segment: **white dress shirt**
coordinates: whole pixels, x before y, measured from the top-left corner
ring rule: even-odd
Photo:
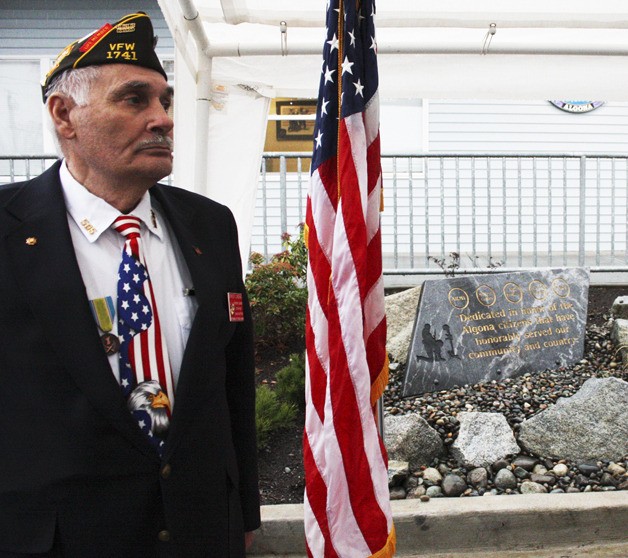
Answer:
[[[141,219],[141,238],[142,248],[151,280],[176,387],[184,351],[197,307],[195,298],[186,294],[193,287],[188,269],[176,240],[161,212],[158,203],[152,200],[147,191],[131,214]],[[125,237],[110,227],[121,213],[102,199],[92,194],[74,179],[64,161],[59,170],[66,205],[69,226],[76,255],[89,300],[112,297],[114,309],[117,301],[117,276]],[[119,382],[119,367],[118,354],[108,356],[114,376]],[[117,335],[117,317],[114,317],[112,334]],[[95,318],[94,327],[99,327]]]

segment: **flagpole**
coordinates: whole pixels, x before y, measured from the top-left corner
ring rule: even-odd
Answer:
[[[383,400],[382,396],[377,402],[377,408],[376,410],[377,416],[376,416],[378,431],[383,442],[384,438],[384,417]]]

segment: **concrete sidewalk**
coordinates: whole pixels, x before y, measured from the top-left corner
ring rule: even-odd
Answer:
[[[540,550],[526,551],[511,551],[459,553],[418,554],[406,557],[404,558],[628,558],[628,544],[596,545],[592,545],[574,546]]]
[[[393,516],[397,535],[397,555],[412,558],[600,558],[628,558],[628,491],[595,493],[500,496],[489,496],[470,498],[437,498],[425,503],[415,500],[392,501]],[[259,557],[279,556],[297,558],[305,556],[303,521],[303,505],[263,506],[262,511],[262,524],[250,554]]]

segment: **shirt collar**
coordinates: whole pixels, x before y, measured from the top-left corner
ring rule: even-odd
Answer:
[[[90,192],[75,179],[68,170],[65,159],[60,168],[60,179],[68,213],[78,226],[85,238],[91,243],[95,242],[103,232],[110,228],[117,217],[121,215],[120,211],[115,208],[102,199]],[[152,208],[150,194],[146,192],[131,214],[139,218],[147,229],[163,241],[163,227],[160,223],[161,217],[157,211]]]

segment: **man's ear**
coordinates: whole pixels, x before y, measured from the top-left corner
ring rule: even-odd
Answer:
[[[73,99],[61,94],[53,93],[47,101],[47,107],[51,118],[57,133],[60,138],[69,139],[73,138],[76,134],[71,117],[71,110],[77,106]]]

